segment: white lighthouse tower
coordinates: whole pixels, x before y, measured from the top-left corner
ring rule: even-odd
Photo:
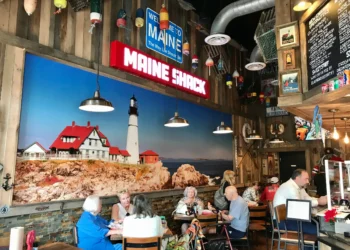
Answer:
[[[133,96],[130,100],[129,113],[129,121],[128,128],[127,141],[126,148],[130,155],[129,159],[129,163],[132,164],[137,164],[139,161],[139,152],[138,131],[138,110],[137,101],[134,95]]]

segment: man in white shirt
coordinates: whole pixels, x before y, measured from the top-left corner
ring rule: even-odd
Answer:
[[[303,169],[296,169],[293,173],[291,179],[281,185],[278,189],[274,197],[273,204],[274,208],[275,207],[282,204],[286,204],[286,199],[292,199],[311,200],[312,206],[315,207],[319,205],[327,205],[327,199],[325,195],[317,199],[309,196],[306,192],[305,189],[309,182],[309,174]],[[316,225],[311,223],[303,223],[303,232],[307,234],[316,234]],[[293,230],[297,231],[297,226],[296,221],[287,221],[286,225],[288,230]],[[279,224],[284,228],[284,223]]]

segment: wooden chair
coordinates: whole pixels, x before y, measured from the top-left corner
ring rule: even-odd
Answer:
[[[140,238],[125,237],[124,239],[123,237],[123,250],[160,250],[161,248],[161,239],[160,237]]]
[[[231,244],[233,246],[238,247],[242,247],[240,246],[246,247],[250,250],[250,246],[249,229],[249,223],[250,223],[248,220],[248,225],[247,227],[246,234],[243,238],[237,239],[230,238]],[[228,231],[227,230],[225,231],[228,237],[229,237]]]
[[[280,222],[286,221],[286,204],[282,204],[274,208],[278,232],[279,239],[278,244],[278,250],[280,250],[280,243],[283,242],[285,243],[285,248],[286,248],[288,244],[297,245],[298,245],[298,236],[297,232],[293,231],[288,231],[285,222],[284,224],[284,228],[280,229],[280,225],[279,227]],[[318,227],[318,222],[314,220],[312,220],[316,223],[317,229],[317,235],[311,235],[304,234],[304,244],[310,246],[312,246],[313,250],[315,250],[315,249],[317,242],[317,236],[318,234],[319,236]],[[282,234],[281,230],[284,230],[284,233]]]
[[[268,248],[268,244],[267,229],[267,224],[266,220],[267,214],[267,205],[262,205],[264,206],[250,207],[249,206],[250,216],[250,221],[249,228],[250,232],[254,232],[265,231],[266,247],[267,250]]]
[[[77,228],[75,225],[73,228],[73,235],[74,241],[74,245],[77,246],[79,242],[78,241],[78,237]]]

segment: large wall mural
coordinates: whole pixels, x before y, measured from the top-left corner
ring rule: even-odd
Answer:
[[[94,113],[82,111],[78,108],[81,101],[92,96],[95,89],[96,74],[27,53],[26,58],[18,148],[13,204],[23,204],[82,198],[92,194],[103,196],[114,195],[119,191],[126,188],[133,192],[145,192],[164,189],[180,188],[190,185],[198,186],[213,185],[218,182],[224,170],[233,169],[232,135],[214,135],[212,132],[222,119],[226,124],[231,125],[231,116],[184,101],[178,101],[179,114],[189,120],[191,126],[184,128],[164,128],[164,123],[173,116],[176,108],[176,99],[105,77],[100,77],[101,95],[114,105],[115,111],[106,113]]]

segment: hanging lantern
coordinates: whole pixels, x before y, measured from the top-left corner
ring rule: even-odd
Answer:
[[[118,28],[125,28],[126,26],[126,17],[127,19],[126,11],[124,9],[120,9],[117,16],[117,20],[116,24]]]
[[[264,102],[264,92],[260,92],[259,97],[261,104],[265,103]]]
[[[89,33],[91,33],[92,35],[93,30],[95,27],[95,25],[102,22],[101,5],[101,4],[100,0],[91,0],[90,3],[90,11],[91,29],[90,27]]]
[[[197,69],[198,67],[198,61],[199,61],[197,56],[194,54],[192,58],[192,67],[193,69]]]
[[[160,29],[164,31],[164,49],[166,46],[166,30],[170,29],[169,28],[169,14],[165,6],[165,4],[162,4],[162,7],[160,11],[160,18],[159,26],[160,24]]]
[[[224,62],[222,58],[221,59],[221,55],[220,54],[220,58],[219,58],[217,67],[219,71],[224,70]]]
[[[190,45],[187,40],[184,44],[183,42],[183,54],[187,56],[190,54]]]
[[[140,8],[136,10],[136,16],[135,23],[136,27],[140,28],[144,26],[144,10],[141,8]]]
[[[24,8],[26,12],[29,16],[35,11],[37,4],[37,0],[24,0]]]
[[[239,90],[240,89],[242,88],[244,84],[244,80],[243,76],[240,76],[237,78]]]
[[[266,107],[270,107],[270,97],[266,97],[266,100],[265,101]]]
[[[61,13],[61,10],[66,8],[67,6],[67,0],[54,0],[54,4],[57,9],[54,13],[54,14],[58,14]]]
[[[205,63],[208,68],[209,66],[209,77],[210,75],[210,69],[214,64],[214,62],[210,56],[209,57],[206,61],[206,63]]]
[[[230,74],[226,74],[226,84],[230,90],[232,88],[233,80],[232,82],[233,78],[232,80],[232,75]]]

